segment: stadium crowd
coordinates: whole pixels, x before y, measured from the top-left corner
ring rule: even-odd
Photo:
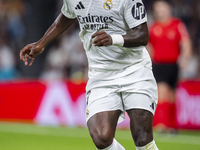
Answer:
[[[87,79],[87,59],[81,42],[78,36],[79,30],[78,23],[76,23],[66,32],[51,44],[47,48],[42,55],[36,57],[36,61],[34,62],[33,66],[29,67],[25,66],[19,59],[19,50],[28,43],[33,42],[41,37],[53,21],[59,12],[62,6],[62,0],[54,0],[50,1],[46,0],[0,0],[0,72],[0,80],[12,79],[31,78],[54,79],[72,78],[81,79]],[[187,69],[181,71],[180,76],[182,78],[191,78],[195,79],[200,78],[200,67],[198,62],[200,61],[200,0],[168,0],[172,6],[173,15],[176,17],[181,19],[186,25],[192,40],[192,45],[193,55],[187,68]],[[155,0],[143,0],[149,15],[148,16],[148,23],[150,26],[154,19],[152,9],[152,4]]]

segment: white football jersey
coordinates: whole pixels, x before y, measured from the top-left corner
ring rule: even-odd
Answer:
[[[151,61],[148,53],[144,46],[128,48],[120,46],[113,45],[106,47],[98,47],[94,46],[92,42],[95,40],[90,37],[96,32],[102,30],[111,35],[116,34],[124,35],[128,33],[131,29],[147,21],[147,16],[145,8],[141,0],[64,0],[62,12],[66,17],[71,18],[75,18],[79,21],[80,27],[80,31],[79,35],[83,43],[86,53],[88,59],[89,69],[89,78],[102,79],[111,79],[121,77],[131,73],[145,66],[151,68]]]

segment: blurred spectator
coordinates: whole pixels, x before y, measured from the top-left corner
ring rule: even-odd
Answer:
[[[158,0],[153,5],[154,14],[155,18],[155,21],[152,25],[149,30],[150,32],[150,36],[148,49],[153,63],[153,72],[157,82],[158,86],[158,98],[159,100],[157,110],[155,116],[155,120],[154,124],[159,128],[166,130],[169,127],[175,127],[175,117],[174,110],[175,106],[174,103],[175,99],[174,95],[176,84],[178,80],[179,70],[187,70],[191,54],[191,42],[186,28],[183,22],[176,18],[172,17],[170,5],[166,1]]]
[[[189,25],[190,33],[191,37],[193,41],[194,56],[195,55],[196,56],[198,64],[198,69],[195,71],[198,71],[198,78],[200,78],[200,62],[199,64],[200,60],[200,1],[198,0],[193,0],[190,4],[191,7],[190,7],[192,11],[191,21]]]
[[[22,44],[23,41],[25,37],[25,26],[22,17],[23,14],[25,9],[24,4],[22,0],[1,0],[0,3],[0,8],[1,12],[0,13],[0,17],[1,21],[5,23],[6,25],[7,34],[9,34],[10,39],[9,44],[12,44],[13,47],[17,46],[18,44]]]
[[[12,49],[8,46],[8,38],[6,33],[4,32],[7,31],[3,28],[3,24],[0,24],[0,80],[4,80],[11,79],[15,78],[16,76],[15,61],[14,56]]]
[[[181,19],[184,23],[188,26],[191,21],[192,17],[191,19],[192,14],[192,10],[190,5],[188,5],[189,2],[190,4],[192,0],[172,0],[172,2],[170,2],[174,5],[172,5],[173,7],[172,11],[174,16]]]
[[[24,25],[21,17],[23,13],[24,9],[23,1],[19,0],[1,0],[0,3],[0,53],[0,78],[1,80],[10,79],[16,78],[17,72],[16,65],[17,67],[16,60],[17,56],[18,58],[18,52],[15,50],[20,47],[17,46],[22,43],[25,37],[25,27]]]
[[[65,75],[67,74],[65,69],[65,65],[66,65],[68,60],[68,56],[67,52],[65,55],[64,51],[60,45],[60,40],[57,39],[54,43],[52,47],[50,49],[47,55],[44,70],[42,72],[41,77],[42,79],[49,80],[62,79],[66,77]]]
[[[78,34],[79,30],[75,27],[77,26],[72,26],[69,30],[54,42],[54,46],[50,49],[48,54],[47,55],[46,63],[44,71],[41,77],[44,79],[60,79],[64,78],[83,79],[87,79],[87,60],[83,46],[83,45],[78,36]]]
[[[47,58],[45,57],[51,55],[47,53],[53,53],[54,49],[61,49],[64,51],[65,55],[69,55],[70,57],[66,56],[67,62],[62,72],[64,71],[64,77],[86,78],[84,77],[87,76],[87,68],[84,51],[81,45],[77,44],[73,41],[78,40],[78,33],[62,36],[58,46],[52,45],[48,46],[46,51],[36,58],[36,61],[32,67],[25,67],[19,59],[18,53],[22,46],[29,42],[33,42],[40,37],[41,37],[60,11],[62,5],[62,1],[58,0],[54,0],[50,1],[46,0],[0,0],[0,28],[4,27],[5,33],[8,38],[6,46],[9,47],[14,59],[15,63],[15,70],[19,70],[22,78],[32,77],[36,78],[38,77],[49,69],[48,61],[43,61]],[[200,0],[167,0],[172,6],[172,11],[174,16],[183,20],[187,27],[191,37],[193,46],[193,50],[196,57],[190,60],[188,66],[185,70],[181,70],[180,75],[181,78],[197,78],[197,71],[196,67],[198,64],[198,75],[200,79],[200,66],[198,62],[200,61]],[[153,13],[152,4],[155,0],[150,1],[148,0],[143,0],[146,6],[149,16],[148,22],[150,25],[153,21]],[[72,28],[78,32],[77,25],[73,25]],[[43,71],[43,66],[45,66],[45,71]],[[42,64],[46,62],[45,65]],[[50,51],[47,49],[51,49]]]
[[[87,79],[87,61],[88,63],[86,56],[85,51],[83,47],[83,45],[78,35],[78,34],[80,30],[76,28],[76,26],[75,25],[73,30],[71,29],[66,32],[66,34],[62,40],[62,46],[64,50],[68,53],[69,57],[68,65],[70,66],[69,78],[78,79]]]

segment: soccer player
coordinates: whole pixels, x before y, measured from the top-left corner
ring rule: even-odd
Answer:
[[[154,115],[157,103],[157,86],[151,68],[151,60],[145,47],[148,42],[148,37],[147,16],[144,5],[141,0],[101,0],[97,1],[93,0],[65,0],[60,14],[41,39],[35,43],[30,44],[24,47],[20,53],[20,57],[28,66],[28,58],[30,58],[29,66],[33,63],[35,56],[41,53],[49,43],[66,30],[77,19],[80,26],[80,37],[83,42],[89,64],[89,80],[87,84],[86,91],[87,106],[86,111],[86,119],[88,128],[93,141],[97,149],[110,150],[124,150],[123,146],[118,143],[114,138],[117,124],[124,119],[124,112],[126,111],[130,118],[130,125],[131,131],[137,150],[156,150],[158,149],[153,138],[152,125],[153,115]]]
[[[170,128],[176,128],[175,121],[175,100],[174,95],[179,73],[179,68],[184,70],[187,66],[191,53],[191,42],[186,28],[182,21],[176,18],[172,17],[170,5],[166,1],[158,0],[153,5],[154,14],[155,18],[155,22],[151,26],[149,32],[149,48],[153,63],[153,72],[155,76],[156,80],[158,84],[158,95],[159,103],[155,117],[154,123],[157,129],[161,130],[170,131]]]

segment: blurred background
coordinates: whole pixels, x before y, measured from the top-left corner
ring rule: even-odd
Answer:
[[[60,12],[62,5],[62,0],[0,0],[0,122],[0,139],[10,135],[3,135],[2,133],[6,133],[11,131],[16,132],[21,132],[21,126],[9,126],[4,122],[21,122],[52,126],[66,126],[71,127],[78,126],[85,127],[85,87],[87,79],[87,60],[83,46],[79,38],[78,34],[80,30],[77,22],[72,26],[63,34],[49,45],[43,53],[37,56],[32,66],[27,68],[19,58],[19,51],[26,45],[35,42],[42,37],[45,32],[55,19]],[[195,132],[200,130],[200,54],[200,0],[168,0],[172,7],[173,16],[182,20],[186,26],[192,43],[192,53],[188,66],[179,72],[179,83],[176,89],[176,111],[174,114],[176,123],[172,125],[174,130],[195,130]],[[186,144],[198,147],[198,148],[193,147],[192,149],[198,149],[200,145],[198,144],[200,134],[189,136],[192,131],[183,134],[185,135],[178,139],[175,148],[177,149],[177,143],[183,146],[183,149],[187,149],[186,145],[182,145],[188,138],[192,138],[193,142]],[[153,12],[153,6],[154,0],[143,0],[148,14],[148,25],[151,26],[154,21]],[[173,148],[166,148],[169,143],[174,143],[165,136],[164,141],[158,140],[158,145],[165,143],[162,149],[169,149],[173,150]],[[118,126],[120,128],[129,128],[129,121],[127,118],[123,123]],[[133,146],[127,143],[126,135],[118,137],[124,143]],[[25,132],[29,132],[32,128],[27,127]],[[45,129],[46,132],[50,132],[55,129]],[[5,147],[9,145],[4,139]],[[80,149],[71,147],[70,149]],[[4,148],[2,149],[9,150],[9,148]],[[87,139],[90,136],[86,134]],[[161,139],[157,135],[157,139]],[[17,149],[23,150],[21,147]],[[64,133],[61,130],[60,134]]]
[[[1,0],[0,3],[0,42],[0,80],[30,78],[57,78],[76,78],[87,79],[87,60],[85,56],[84,50],[78,36],[79,28],[77,23],[72,26],[70,30],[69,30],[49,45],[43,53],[37,57],[35,62],[32,67],[26,67],[19,59],[19,51],[28,43],[36,42],[45,32],[60,12],[62,5],[62,0],[53,0],[49,1],[45,0],[41,1],[37,0]],[[200,2],[197,0],[169,0],[173,8],[173,15],[181,19],[185,24],[192,40],[192,47],[193,57],[191,60],[191,66],[188,68],[187,75],[181,74],[179,75],[184,78],[196,79],[200,78],[199,64],[200,54]],[[144,0],[145,5],[148,12],[148,23],[150,26],[153,20],[152,6],[153,0]]]

